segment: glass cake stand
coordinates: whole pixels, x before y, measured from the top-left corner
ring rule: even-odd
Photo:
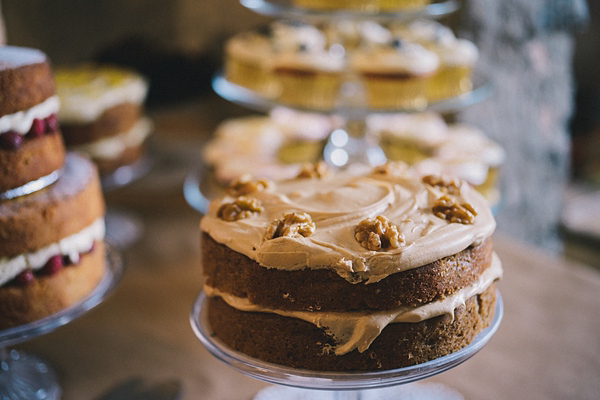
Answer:
[[[209,326],[206,296],[202,292],[197,298],[193,306],[190,317],[190,323],[195,334],[212,355],[236,370],[253,378],[272,383],[286,386],[286,388],[266,389],[279,392],[276,398],[295,399],[341,399],[350,400],[363,399],[382,400],[401,399],[402,390],[398,387],[396,391],[390,387],[411,383],[431,377],[457,366],[471,357],[484,347],[498,329],[503,316],[503,300],[498,290],[497,300],[494,318],[490,326],[483,330],[468,346],[454,353],[421,364],[397,369],[371,372],[346,372],[342,373],[302,370],[269,363],[253,358],[233,350],[221,342],[212,332]],[[421,389],[414,386],[411,391],[412,398],[422,399],[424,396],[413,395],[415,390]],[[255,399],[268,399],[268,394],[263,391]],[[426,391],[436,391],[433,387],[423,386],[424,395]],[[306,389],[321,389],[307,393]],[[327,394],[323,390],[335,392]]]
[[[132,245],[141,237],[144,227],[142,220],[132,213],[124,210],[119,210],[112,207],[108,207],[105,215],[106,229],[106,236],[114,245],[121,249],[125,249]],[[116,170],[108,174],[101,176],[101,184],[104,192],[108,192],[122,188],[133,183],[146,176],[152,168],[154,161],[152,157],[146,154],[140,159],[128,165],[121,166]]]
[[[308,9],[293,5],[292,0],[240,0],[240,3],[245,7],[259,14],[267,16],[292,19],[301,19],[316,22],[333,18],[348,19],[368,19],[381,21],[396,20],[411,20],[422,17],[433,18],[439,18],[452,13],[458,10],[460,4],[455,0],[443,0],[434,2],[420,9],[414,10],[383,11],[375,10],[340,10],[328,11]]]
[[[10,328],[0,331],[0,399],[5,400],[27,399],[46,400],[60,399],[61,391],[54,371],[48,364],[36,357],[8,347],[50,332],[64,325],[81,316],[99,304],[109,296],[115,288],[123,273],[124,265],[120,254],[113,245],[107,244],[107,266],[104,277],[92,293],[77,304],[52,315],[30,323]]]
[[[219,96],[231,102],[259,112],[268,112],[274,108],[279,106],[283,106],[300,111],[325,114],[329,114],[334,113],[346,116],[353,114],[354,110],[347,107],[338,107],[331,109],[311,109],[289,105],[277,101],[252,90],[233,83],[226,79],[222,71],[218,71],[213,77],[212,82],[212,88]],[[455,113],[463,109],[472,105],[477,104],[489,98],[493,92],[492,85],[484,78],[480,76],[475,76],[473,80],[474,85],[472,90],[457,96],[443,100],[429,103],[425,109],[420,110],[400,109],[396,108],[390,109],[372,109],[366,110],[369,113],[388,113],[433,111],[444,114],[448,114]],[[357,110],[360,114],[364,113],[364,110]]]

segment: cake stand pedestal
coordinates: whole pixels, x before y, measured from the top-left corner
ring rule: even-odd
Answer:
[[[190,317],[190,322],[195,334],[212,355],[236,370],[253,378],[276,384],[286,386],[265,389],[256,396],[255,400],[294,399],[360,400],[389,400],[434,398],[439,399],[458,399],[460,395],[442,385],[423,384],[413,385],[398,389],[392,387],[418,381],[431,377],[457,366],[471,357],[484,347],[498,329],[503,316],[503,302],[500,294],[497,290],[497,300],[494,318],[490,326],[485,329],[467,346],[456,352],[424,363],[398,369],[368,372],[334,372],[312,371],[292,368],[265,362],[235,351],[224,344],[213,334],[208,321],[207,298],[202,292],[194,303]],[[446,393],[445,397],[434,397],[436,393]]]
[[[66,324],[79,317],[99,304],[114,290],[122,275],[124,266],[119,252],[112,245],[107,245],[107,267],[103,278],[94,291],[79,303],[52,315],[30,323],[10,328],[0,331],[0,400],[15,400],[22,399],[49,400],[60,399],[61,390],[57,380],[56,374],[50,366],[42,360],[36,357],[8,347],[50,332],[61,326]]]
[[[120,249],[125,249],[132,245],[142,236],[143,230],[143,223],[141,219],[129,211],[119,210],[112,207],[108,207],[105,215],[106,229],[106,236],[112,243]],[[110,173],[101,176],[101,182],[102,188],[105,193],[127,186],[147,175],[150,171],[154,162],[150,156],[146,155],[139,160],[131,164],[122,166]]]

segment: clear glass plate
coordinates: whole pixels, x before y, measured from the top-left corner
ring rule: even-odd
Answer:
[[[120,188],[130,184],[140,179],[148,174],[152,167],[153,163],[152,157],[148,155],[144,155],[142,158],[128,165],[122,166],[110,173],[101,176],[101,183],[104,191],[108,191]]]
[[[122,275],[124,267],[121,255],[113,245],[106,243],[106,250],[107,266],[104,277],[91,294],[90,294],[79,303],[52,315],[27,324],[17,326],[0,331],[0,348],[2,348],[23,342],[43,334],[49,333],[57,328],[66,324],[79,317],[99,304],[114,290]]]
[[[334,113],[352,117],[352,110],[337,108],[324,110],[318,109],[309,109],[281,103],[262,95],[259,93],[228,81],[224,76],[221,70],[214,75],[212,82],[213,90],[221,97],[231,102],[251,109],[260,112],[267,112],[276,107],[283,106],[300,111],[329,114]],[[474,88],[470,91],[455,97],[435,102],[430,102],[425,109],[420,111],[433,111],[441,113],[450,113],[457,112],[467,107],[481,102],[490,97],[493,91],[492,86],[489,82],[482,77],[474,76]],[[366,110],[370,113],[383,113],[414,112],[415,110],[395,109],[376,109]],[[364,110],[357,110],[361,115],[364,114]]]
[[[452,13],[459,9],[459,3],[455,0],[447,0],[437,1],[421,9],[415,10],[383,11],[340,10],[332,11],[326,11],[316,10],[294,6],[291,0],[240,0],[240,3],[245,7],[257,13],[272,17],[318,21],[334,18],[363,19],[368,19],[381,21],[394,20],[411,20],[422,17],[433,18],[439,18]]]
[[[484,330],[466,347],[458,351],[431,361],[413,366],[390,370],[370,372],[347,372],[343,373],[301,370],[265,362],[235,351],[224,344],[212,333],[207,317],[207,299],[203,292],[198,296],[193,306],[190,318],[191,325],[196,335],[205,347],[217,358],[238,371],[251,377],[271,383],[307,389],[320,389],[345,391],[352,390],[383,388],[418,381],[441,373],[458,365],[467,360],[481,350],[498,329],[503,316],[503,300],[498,290],[495,314],[493,320],[489,327]]]

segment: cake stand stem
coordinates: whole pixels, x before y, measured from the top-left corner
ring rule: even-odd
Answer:
[[[60,387],[57,381],[55,372],[44,362],[38,358],[13,349],[9,350],[5,348],[0,348],[0,400],[17,400],[21,399],[44,400],[56,400],[60,399],[61,393]]]
[[[362,400],[361,391],[357,390],[355,391],[338,391],[334,392],[334,399],[337,400]]]

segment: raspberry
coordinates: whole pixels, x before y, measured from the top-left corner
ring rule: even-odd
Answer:
[[[23,136],[15,131],[8,131],[0,134],[0,147],[6,149],[12,150],[16,149],[20,147],[23,141]]]
[[[59,123],[56,114],[51,114],[50,116],[45,119],[46,127],[46,132],[50,133],[58,131],[59,127]]]
[[[22,286],[26,286],[32,283],[34,283],[33,282],[35,278],[33,273],[31,269],[26,269],[26,270],[22,272],[15,277],[15,282],[20,285]]]
[[[33,137],[37,137],[43,135],[45,131],[46,127],[46,125],[43,119],[34,118],[32,125],[28,133],[28,136]]]
[[[49,259],[41,270],[41,274],[42,273],[46,275],[52,275],[56,273],[62,269],[63,265],[63,257],[60,255],[55,255]]]

